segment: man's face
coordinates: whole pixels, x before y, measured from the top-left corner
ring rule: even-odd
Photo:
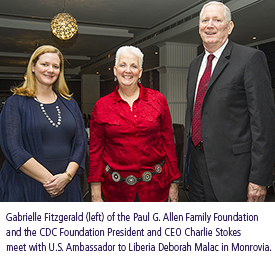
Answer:
[[[229,34],[232,32],[234,25],[231,20],[227,25],[226,19],[224,13],[224,7],[219,4],[211,4],[205,8],[201,16],[199,26],[199,33],[203,42],[205,49],[211,53],[215,52],[217,50],[224,44],[227,39]]]

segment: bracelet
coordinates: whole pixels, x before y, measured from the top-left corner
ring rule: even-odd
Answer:
[[[73,177],[72,177],[70,173],[66,170],[64,173],[68,175],[68,177],[69,183],[71,181]]]

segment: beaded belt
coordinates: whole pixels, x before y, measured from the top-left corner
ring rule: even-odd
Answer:
[[[118,182],[122,181],[127,183],[129,185],[135,185],[137,182],[142,181],[147,182],[151,181],[152,177],[156,174],[160,174],[162,172],[162,168],[165,162],[165,159],[163,159],[163,160],[160,164],[156,164],[153,172],[147,171],[144,172],[140,178],[136,178],[134,175],[130,175],[125,178],[122,178],[120,174],[116,171],[112,172],[110,166],[106,164],[105,171],[111,175],[114,182]]]

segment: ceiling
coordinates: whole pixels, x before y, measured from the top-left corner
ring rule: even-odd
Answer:
[[[65,11],[75,17],[78,22],[79,30],[77,36],[68,41],[62,41],[53,36],[50,30],[51,19],[58,13],[63,12],[64,0],[0,0],[0,79],[22,79],[30,55],[39,45],[50,44],[59,47],[66,59],[66,68],[65,72],[68,79],[79,78],[82,73],[99,73],[101,80],[113,79],[112,68],[114,64],[114,54],[117,48],[123,45],[134,45],[140,47],[144,54],[144,71],[158,67],[158,57],[155,53],[158,49],[158,45],[164,42],[177,42],[201,44],[198,32],[198,14],[203,4],[209,1],[183,0],[126,0],[65,0]],[[229,0],[224,2],[230,7],[235,27],[231,36],[232,40],[245,45],[257,45],[275,40],[275,0]],[[254,35],[257,39],[253,40]]]

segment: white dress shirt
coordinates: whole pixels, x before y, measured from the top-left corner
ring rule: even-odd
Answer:
[[[196,96],[198,88],[199,83],[202,76],[205,70],[207,62],[207,58],[210,53],[209,52],[205,50],[205,54],[202,61],[199,72],[197,80],[195,96]],[[212,54],[215,56],[212,62],[212,63],[211,76],[213,72],[220,57],[228,42],[228,38],[225,43],[216,51]],[[196,98],[197,97],[194,97],[194,103]]]

